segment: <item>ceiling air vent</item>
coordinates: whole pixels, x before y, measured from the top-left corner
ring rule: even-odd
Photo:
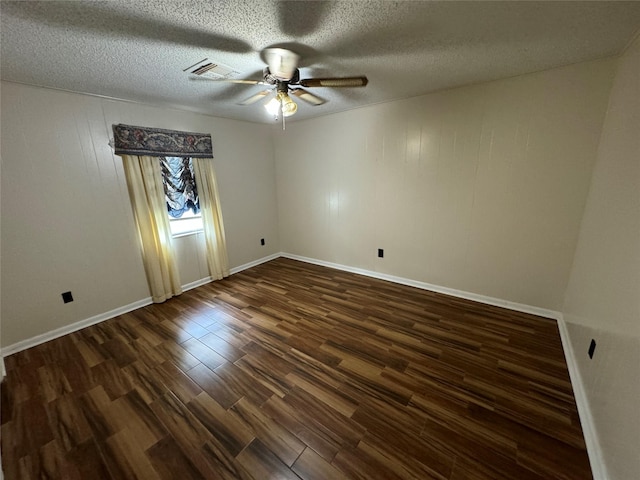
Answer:
[[[240,74],[230,67],[210,60],[205,58],[201,61],[183,70],[186,72],[197,75],[214,79],[218,79],[233,78]]]

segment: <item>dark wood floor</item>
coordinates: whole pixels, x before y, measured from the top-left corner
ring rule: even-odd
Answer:
[[[6,479],[268,479],[272,478],[335,479],[589,479],[591,473],[556,322],[287,259],[279,259],[185,293],[163,304],[146,307],[6,358],[7,376],[2,386],[2,460]]]

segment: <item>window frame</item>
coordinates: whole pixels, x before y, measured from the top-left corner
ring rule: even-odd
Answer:
[[[170,227],[172,238],[176,238],[185,236],[194,235],[200,233],[204,231],[202,220],[202,215],[201,211],[197,214],[191,214],[191,216],[185,217],[184,216],[177,218],[172,217],[166,212],[169,219]],[[198,227],[190,229],[183,230],[179,230],[176,226],[182,222],[189,221],[193,221],[195,220],[200,220]]]

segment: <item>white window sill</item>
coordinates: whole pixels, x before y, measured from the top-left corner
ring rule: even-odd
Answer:
[[[178,238],[195,235],[202,233],[204,233],[204,231],[202,230],[196,230],[194,231],[182,232],[180,233],[174,234],[173,233],[172,238]]]

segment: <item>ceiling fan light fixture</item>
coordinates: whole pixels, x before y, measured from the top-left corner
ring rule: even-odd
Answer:
[[[282,112],[283,116],[288,117],[294,115],[297,111],[297,104],[291,99],[287,93],[282,92],[280,95],[280,99],[282,106]]]
[[[271,98],[264,106],[268,113],[276,118],[277,118],[280,110],[280,101],[276,95],[275,97]]]
[[[281,111],[284,118],[294,115],[297,111],[297,105],[289,96],[286,92],[278,92],[275,97],[271,98],[264,106],[268,113],[273,116],[277,119]]]

